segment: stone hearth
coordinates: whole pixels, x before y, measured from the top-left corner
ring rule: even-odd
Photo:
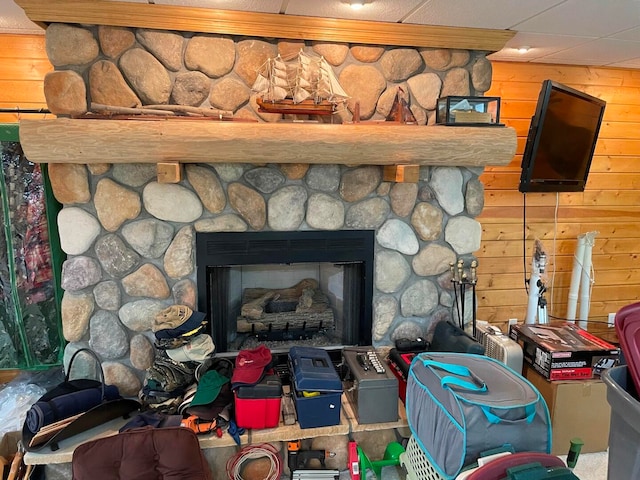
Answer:
[[[391,346],[396,338],[428,336],[434,322],[453,318],[455,310],[448,265],[461,257],[467,266],[480,246],[481,226],[475,219],[483,207],[483,187],[478,179],[482,168],[421,167],[417,184],[384,182],[380,166],[339,165],[280,164],[265,151],[264,164],[228,164],[211,151],[212,163],[185,165],[185,179],[177,184],[158,183],[156,165],[136,163],[135,157],[123,164],[61,164],[52,159],[49,170],[55,196],[64,206],[58,218],[62,249],[69,255],[62,272],[63,301],[62,312],[67,358],[79,347],[89,345],[102,359],[107,382],[118,385],[125,395],[136,395],[154,354],[151,326],[155,314],[170,304],[181,303],[197,307],[194,232],[330,230],[373,229],[376,233],[372,339],[377,347]],[[119,106],[172,103],[233,111],[235,118],[274,122],[281,117],[258,112],[250,87],[257,69],[267,57],[307,49],[323,55],[333,66],[346,92],[357,92],[362,119],[386,118],[399,86],[404,90],[418,124],[433,124],[437,97],[449,95],[481,95],[491,84],[491,67],[483,52],[427,48],[420,49],[255,39],[117,28],[51,24],[47,31],[47,52],[56,69],[44,79],[48,107],[59,116],[85,114],[91,102]],[[350,121],[355,104],[352,98],[346,110],[333,117],[334,122]]]

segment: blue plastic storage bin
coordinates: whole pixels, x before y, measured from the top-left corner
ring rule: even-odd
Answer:
[[[301,429],[336,425],[340,423],[342,384],[327,352],[322,349],[310,347],[301,347],[293,346],[289,352],[289,364],[293,380],[292,384],[297,415],[299,425]]]

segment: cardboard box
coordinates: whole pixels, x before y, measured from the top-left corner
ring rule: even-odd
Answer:
[[[510,331],[510,337],[521,345],[523,350],[524,362],[530,364],[538,372],[546,378],[552,380],[564,380],[587,379],[598,377],[603,370],[614,366],[617,362],[619,354],[618,348],[569,322],[546,324],[520,324],[512,325]]]
[[[608,447],[611,409],[607,401],[607,391],[605,383],[598,379],[549,381],[525,364],[524,369],[524,376],[538,389],[545,400],[550,411],[552,426],[552,455],[566,455],[569,450],[571,439],[577,437],[583,439],[582,453],[589,453],[606,451]]]

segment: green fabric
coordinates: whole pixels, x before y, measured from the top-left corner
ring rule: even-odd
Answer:
[[[206,405],[214,401],[217,397],[223,385],[231,380],[230,379],[222,375],[216,370],[208,370],[202,377],[199,382],[195,396],[191,402],[191,406],[202,405]]]

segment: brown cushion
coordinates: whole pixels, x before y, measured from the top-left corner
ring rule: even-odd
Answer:
[[[209,466],[201,450],[197,436],[194,432],[183,427],[170,427],[162,428],[145,427],[126,431],[110,437],[94,440],[83,444],[75,449],[72,459],[73,480],[115,480],[119,479],[154,480],[166,479],[177,480],[213,480]]]

